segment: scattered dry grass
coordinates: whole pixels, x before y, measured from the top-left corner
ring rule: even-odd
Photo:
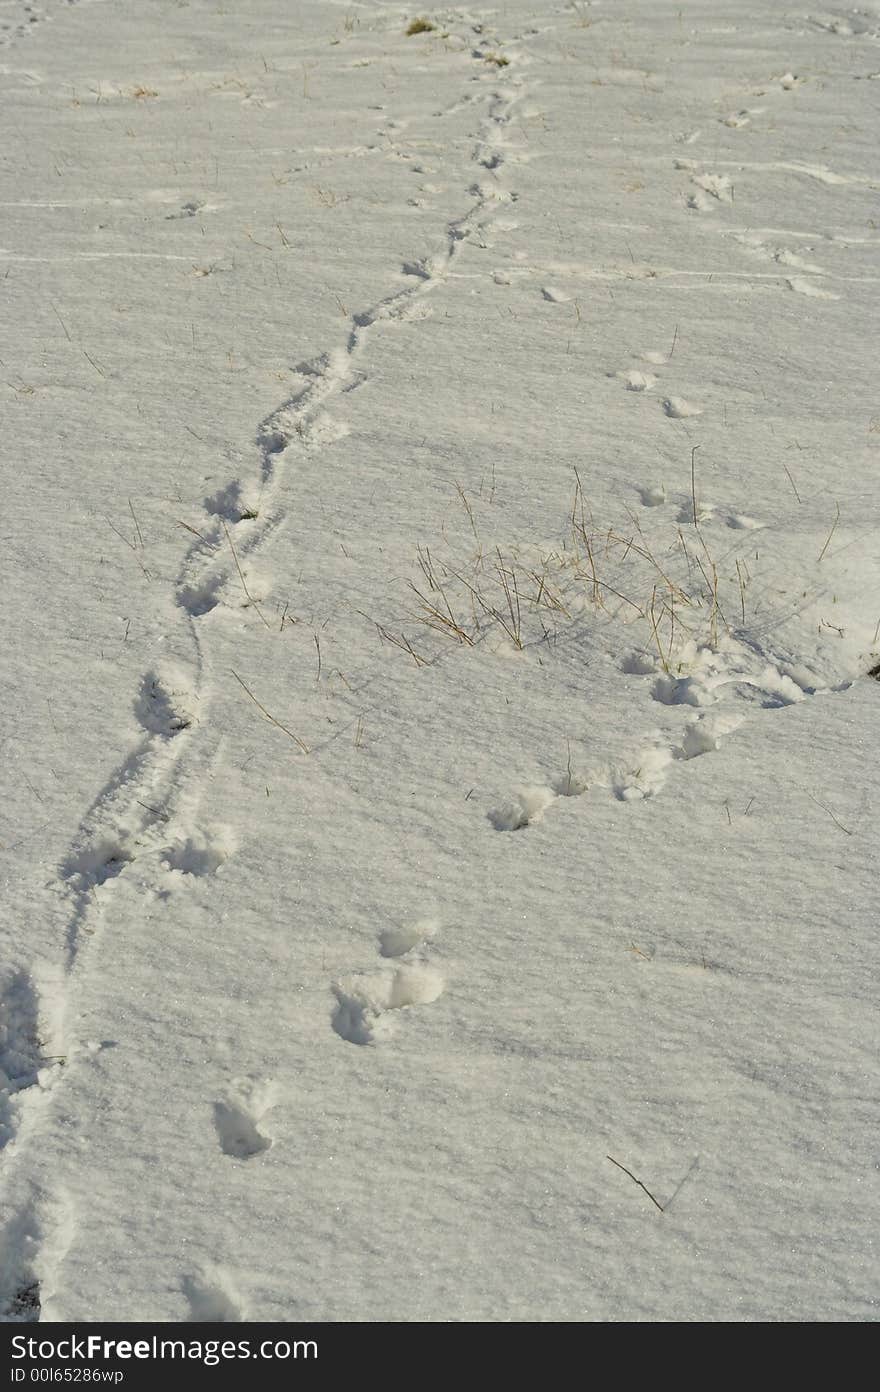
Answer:
[[[528,542],[484,545],[479,529],[488,501],[478,491],[469,496],[458,481],[454,485],[474,544],[468,549],[451,545],[445,531],[441,543],[417,546],[415,557],[420,574],[406,582],[416,607],[398,617],[393,630],[377,623],[381,639],[399,648],[419,665],[426,665],[438,654],[403,632],[408,620],[463,648],[474,649],[493,634],[517,649],[557,642],[560,625],[592,614],[604,621],[644,627],[644,643],[656,652],[659,665],[666,674],[682,671],[688,644],[717,646],[723,634],[732,632],[729,609],[745,624],[752,576],[747,558],[730,556],[720,567],[701,528],[699,508],[687,507],[698,519],[684,524],[673,522],[646,537],[638,517],[627,510],[625,525],[599,525],[592,515],[578,471],[566,529],[557,547]]]

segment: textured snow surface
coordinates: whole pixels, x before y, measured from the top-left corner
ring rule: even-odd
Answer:
[[[865,1321],[877,1316],[877,974],[880,663],[880,403],[877,398],[880,4],[819,8],[764,0],[612,0],[417,11],[370,1],[0,2],[0,241],[4,611],[0,783],[0,1307],[6,1320]]]

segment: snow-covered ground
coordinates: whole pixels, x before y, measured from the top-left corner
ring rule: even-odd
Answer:
[[[0,15],[3,538],[2,955],[0,959],[0,1306],[9,1320],[871,1320],[877,1311],[878,887],[880,584],[878,337],[880,6],[745,0],[522,1],[424,12],[358,0],[2,1]]]

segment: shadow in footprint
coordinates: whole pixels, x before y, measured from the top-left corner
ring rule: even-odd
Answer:
[[[337,1004],[331,1019],[332,1029],[347,1042],[363,1046],[388,1036],[391,1031],[389,1014],[416,1005],[432,1003],[444,992],[445,980],[441,973],[431,966],[414,963],[398,967],[393,973],[355,979],[347,989],[341,986],[334,987]]]
[[[229,1102],[215,1102],[214,1107],[214,1123],[220,1145],[224,1153],[238,1159],[248,1159],[270,1148],[272,1143],[270,1139],[261,1134],[253,1117],[241,1107]]]
[[[397,925],[379,932],[380,955],[386,958],[394,958],[402,956],[431,939],[435,933],[438,925],[432,920],[422,920],[410,925]]]
[[[242,1322],[244,1318],[240,1306],[232,1295],[222,1284],[202,1278],[188,1276],[183,1279],[182,1286],[190,1311],[186,1322],[213,1323]]]
[[[657,669],[656,660],[649,655],[636,651],[634,651],[624,656],[620,664],[620,672],[629,675],[653,675]]]
[[[355,994],[350,994],[339,988],[333,988],[338,1001],[331,1018],[332,1027],[335,1033],[348,1042],[362,1046],[370,1044],[375,1036],[375,1029],[380,1012],[365,999]]]
[[[197,833],[166,849],[161,856],[166,868],[188,875],[199,876],[213,875],[221,868],[232,853],[233,847],[231,836],[224,831],[217,831],[209,834]]]
[[[148,734],[158,734],[170,739],[189,727],[193,722],[192,706],[194,697],[187,691],[183,678],[164,679],[154,672],[148,672],[143,678],[140,690],[134,704],[135,715],[141,725]]]
[[[41,1314],[41,1294],[39,1281],[34,1280],[17,1289],[6,1304],[0,1317],[4,1321],[12,1323],[39,1322]]]
[[[185,584],[177,592],[177,603],[192,617],[201,617],[212,611],[219,604],[219,596],[222,585],[222,579],[218,576],[206,578],[201,584]]]
[[[254,1079],[234,1080],[226,1097],[214,1103],[214,1123],[220,1146],[224,1153],[234,1158],[246,1160],[269,1149],[273,1141],[259,1129],[263,1119],[275,1101],[275,1084],[271,1081],[258,1081]]]
[[[5,1110],[4,1105],[11,1096],[35,1083],[42,1061],[39,1039],[39,1003],[35,986],[25,971],[18,971],[4,986],[0,995],[0,1149],[4,1143],[3,1124]]]
[[[134,859],[133,854],[120,844],[107,838],[102,838],[91,847],[68,858],[61,870],[65,878],[71,878],[79,874],[83,885],[100,886],[119,875]]]

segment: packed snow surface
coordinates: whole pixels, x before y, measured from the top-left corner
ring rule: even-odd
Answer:
[[[880,6],[742,0],[604,0],[418,11],[368,0],[85,0],[0,3],[3,589],[0,1007],[0,1307],[6,1320],[863,1321],[877,1316],[877,1069],[880,572],[878,325]]]

